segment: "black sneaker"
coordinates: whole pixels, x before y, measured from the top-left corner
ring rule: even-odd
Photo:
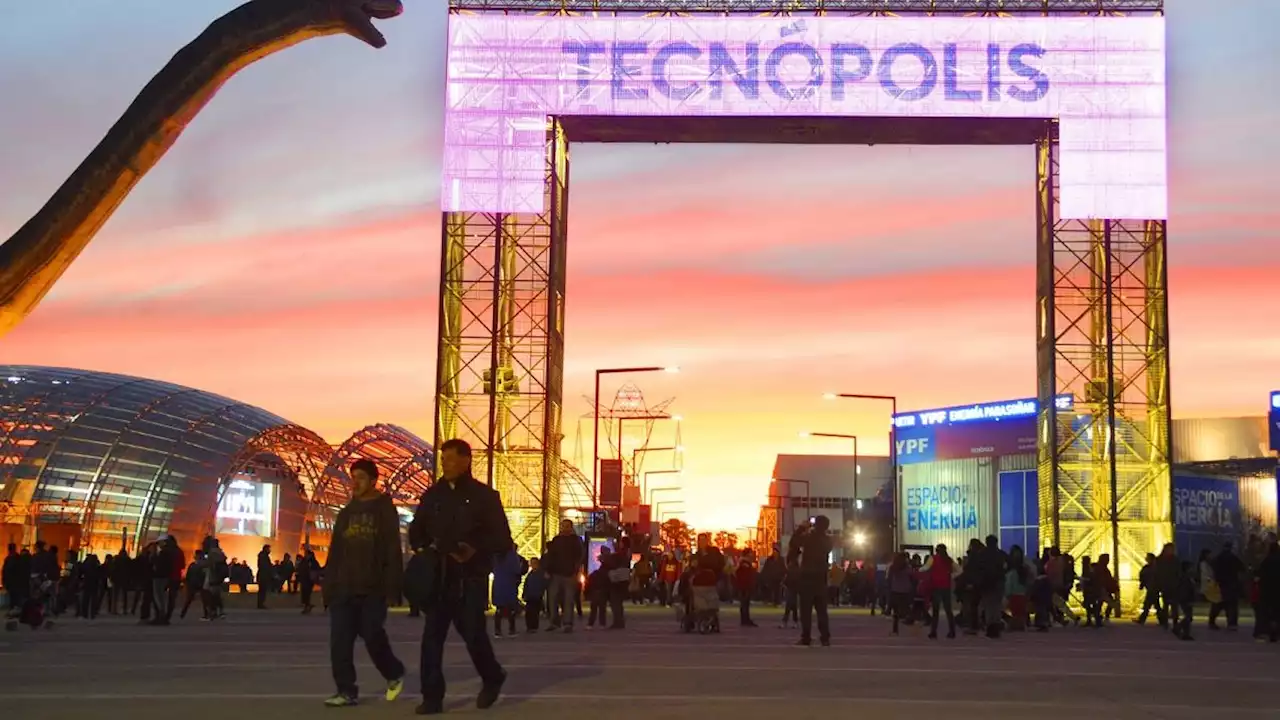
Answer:
[[[483,710],[491,708],[498,700],[503,686],[507,678],[505,670],[496,682],[485,683],[482,687],[477,697],[476,704],[477,709]]]
[[[436,715],[443,714],[443,703],[428,702],[424,701],[415,708],[415,715]]]

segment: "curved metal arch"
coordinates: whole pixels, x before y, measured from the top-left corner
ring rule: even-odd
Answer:
[[[318,434],[304,427],[292,424],[285,424],[266,429],[247,441],[218,476],[218,486],[213,505],[204,513],[208,523],[207,532],[212,532],[217,510],[233,477],[252,462],[255,457],[264,453],[276,456],[296,475],[307,502],[307,512],[309,520],[318,508],[333,509],[317,491],[334,448]]]
[[[402,427],[388,424],[377,424],[365,427],[353,434],[334,451],[325,475],[325,481],[329,483],[337,481],[345,492],[349,484],[347,469],[354,459],[369,459],[379,465],[382,490],[404,505],[408,496],[416,500],[432,481],[434,451],[428,442]]]
[[[38,493],[44,481],[44,475],[48,467],[47,460],[54,455],[74,420],[66,420],[60,424],[52,426],[48,433],[54,437],[44,456],[45,461],[33,480],[34,493]],[[134,378],[120,382],[89,397],[82,402],[67,404],[82,412],[100,405],[114,393],[122,388],[143,383],[152,382],[142,378]],[[27,411],[19,423],[15,423],[15,427],[19,424],[31,427],[30,415],[34,412],[36,407],[49,404],[50,398],[59,393],[52,390],[31,398],[36,405]],[[92,373],[82,372],[76,378],[87,378]],[[4,436],[7,443],[12,431]]]
[[[90,547],[94,533],[94,518],[101,492],[105,484],[103,480],[104,474],[109,474],[108,467],[113,471],[118,461],[117,450],[125,438],[134,432],[134,425],[139,421],[144,419],[162,405],[186,395],[201,394],[201,391],[189,388],[181,388],[176,391],[157,396],[141,407],[130,419],[128,424],[116,434],[114,439],[101,458],[89,482],[90,486],[86,497],[84,515],[81,521],[83,532],[82,544]],[[150,481],[149,486],[154,487],[156,481],[172,453],[181,444],[182,436],[171,443],[169,452]],[[121,388],[142,381],[137,380],[116,385],[112,392],[104,394],[102,399],[95,406],[109,400],[111,395]],[[139,527],[151,525],[148,506],[144,504],[145,519],[139,517]]]
[[[166,486],[168,477],[172,474],[172,460],[181,448],[189,444],[188,438],[199,429],[210,424],[212,420],[225,418],[229,411],[238,408],[253,408],[245,403],[232,401],[189,421],[186,429],[173,444],[153,476],[145,497],[134,540],[135,546],[140,546],[142,540],[150,530],[155,506],[161,490]]]

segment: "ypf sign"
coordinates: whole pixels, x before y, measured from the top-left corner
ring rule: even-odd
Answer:
[[[542,212],[546,130],[548,116],[671,116],[1059,118],[1060,215],[1064,218],[1165,219],[1167,215],[1164,18],[1158,17],[949,18],[600,16],[450,15],[442,208],[447,211]]]

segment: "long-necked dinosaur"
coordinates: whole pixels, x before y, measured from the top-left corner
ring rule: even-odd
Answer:
[[[232,75],[258,60],[310,38],[345,33],[381,49],[387,42],[371,21],[395,17],[403,11],[402,0],[250,0],[220,18],[180,51],[154,76],[101,141],[37,213],[0,247],[0,336],[6,334],[31,313],[139,181],[158,162],[192,120]]]

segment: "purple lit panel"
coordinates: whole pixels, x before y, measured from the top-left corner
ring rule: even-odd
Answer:
[[[1166,219],[1165,25],[1162,17],[1030,18],[684,17],[586,17],[477,14],[450,16],[442,205],[446,211],[542,212],[546,129],[549,115],[991,117],[1060,118],[1061,217],[1073,219]]]

